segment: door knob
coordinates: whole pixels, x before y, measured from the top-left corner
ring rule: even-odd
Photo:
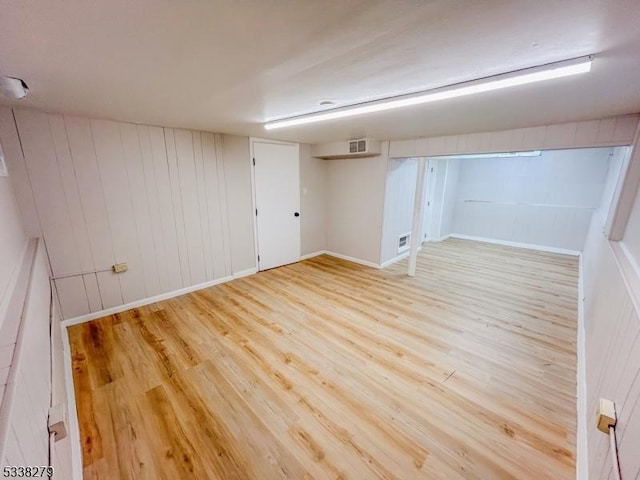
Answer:
[[[300,215],[300,213],[299,212],[295,212],[294,215],[295,217],[299,217]]]

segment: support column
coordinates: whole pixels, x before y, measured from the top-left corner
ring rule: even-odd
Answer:
[[[411,235],[411,240],[409,261],[408,274],[410,276],[415,276],[416,272],[418,247],[421,241],[421,226],[423,203],[425,177],[426,167],[425,169],[426,159],[424,158],[419,158],[415,192],[413,213]]]

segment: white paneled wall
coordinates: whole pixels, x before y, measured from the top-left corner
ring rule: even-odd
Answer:
[[[622,146],[632,144],[640,116],[636,114],[594,120],[497,131],[414,139],[390,141],[389,157],[411,157],[515,151],[546,149],[580,148],[608,146]]]
[[[582,250],[593,211],[598,207],[603,189],[612,149],[608,148],[560,150],[543,151],[541,156],[500,158],[461,159],[460,163],[452,230],[455,234],[572,250]]]
[[[7,152],[9,168],[19,200],[25,199],[22,213],[31,235],[44,237],[64,318],[70,318],[193,286],[226,278],[255,269],[251,187],[248,138],[58,115],[20,109],[14,110],[15,126],[11,123],[12,111],[3,108],[0,112],[0,136],[10,138],[19,134],[22,150]],[[130,270],[116,275],[110,271],[112,264],[126,262]]]
[[[616,428],[622,479],[639,478],[640,474],[640,365],[640,318],[638,308],[640,292],[623,272],[614,252],[616,244],[608,241],[603,230],[619,167],[622,163],[619,158],[614,158],[602,204],[593,217],[583,254],[584,306],[584,322],[586,345],[586,403],[584,425],[588,445],[586,458],[590,479],[606,479],[613,478],[608,436],[597,430],[595,413],[600,398],[607,398],[615,402],[618,419]],[[628,229],[622,242],[635,243],[634,223],[640,216],[640,205],[636,201]],[[579,426],[578,439],[580,443],[581,432]]]
[[[389,159],[386,183],[382,245],[382,256],[381,260],[383,264],[408,253],[408,249],[403,253],[398,251],[398,244],[399,236],[411,232],[412,228],[412,218],[418,163],[417,159],[410,158],[404,159]]]
[[[0,409],[0,467],[7,465],[30,465],[47,466],[49,461],[49,438],[47,426],[51,395],[51,367],[49,328],[50,310],[50,295],[49,272],[45,252],[42,244],[38,245],[36,240],[32,240],[24,258],[21,278],[17,283],[13,294],[18,313],[14,311],[3,327],[0,351],[11,351],[11,362],[5,392]]]

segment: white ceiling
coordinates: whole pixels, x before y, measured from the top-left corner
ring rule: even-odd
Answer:
[[[3,103],[29,106],[50,111],[152,124],[311,142],[367,136],[383,139],[482,131],[586,119],[640,111],[640,0],[235,0],[0,0],[0,74],[24,78],[31,90],[26,100]],[[266,132],[261,125],[264,120],[319,110],[319,102],[326,99],[345,104],[454,83],[593,53],[597,55],[590,74],[367,116]]]

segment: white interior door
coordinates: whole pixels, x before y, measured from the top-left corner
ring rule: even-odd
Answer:
[[[299,175],[299,145],[293,145],[253,142],[255,195],[257,223],[258,269],[264,270],[300,261],[300,198]]]

